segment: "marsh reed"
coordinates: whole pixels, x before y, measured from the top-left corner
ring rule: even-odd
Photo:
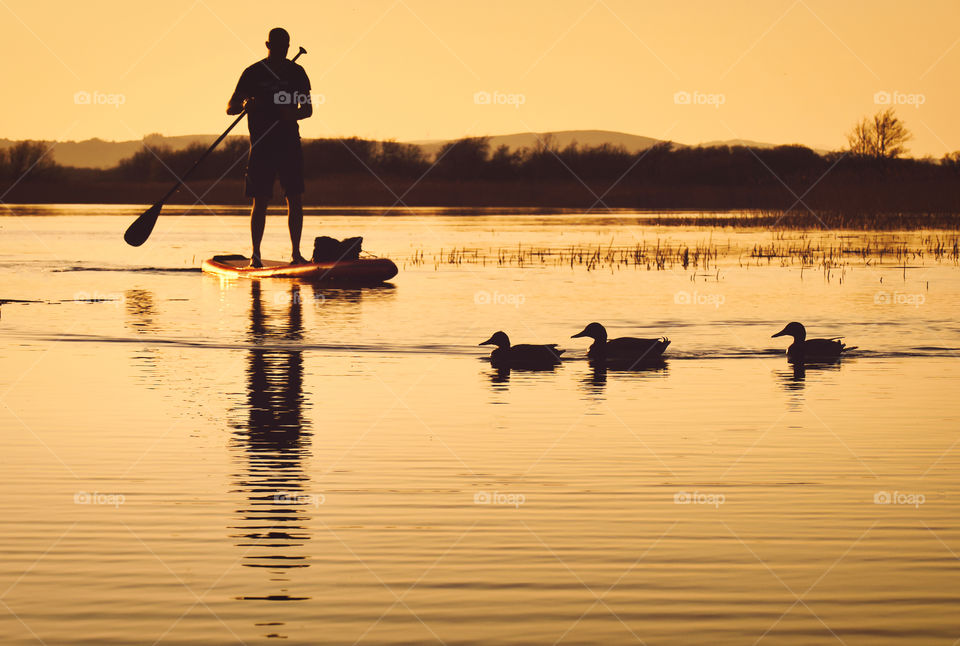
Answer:
[[[882,231],[865,234],[773,233],[765,240],[748,243],[729,241],[721,243],[708,240],[692,243],[660,238],[650,241],[643,240],[629,244],[618,244],[613,240],[603,244],[576,244],[553,246],[519,244],[499,247],[457,247],[432,251],[422,248],[399,260],[412,267],[432,265],[437,271],[443,267],[466,265],[506,267],[567,267],[586,271],[632,269],[658,271],[675,269],[709,271],[724,263],[746,266],[772,266],[830,269],[855,265],[907,267],[927,263],[945,263],[960,264],[960,235],[939,231],[898,237]]]

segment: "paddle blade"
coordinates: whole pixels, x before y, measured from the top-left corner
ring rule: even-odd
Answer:
[[[129,226],[124,235],[124,239],[130,246],[140,246],[147,240],[153,229],[164,203],[158,202],[151,207],[142,214]]]

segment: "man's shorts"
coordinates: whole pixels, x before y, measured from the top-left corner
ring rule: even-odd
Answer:
[[[303,158],[300,137],[274,137],[266,136],[251,144],[244,180],[245,197],[272,199],[274,180],[278,177],[285,196],[298,195],[304,193]]]

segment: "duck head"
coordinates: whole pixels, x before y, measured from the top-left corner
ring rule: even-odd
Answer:
[[[571,338],[588,337],[593,339],[598,342],[603,343],[607,340],[607,333],[604,327],[600,323],[592,322],[584,328],[584,330],[577,334],[571,336]]]
[[[781,331],[771,336],[773,338],[783,336],[792,336],[795,342],[801,342],[805,340],[806,334],[804,326],[798,322],[791,322],[784,327]]]
[[[510,342],[506,333],[502,331],[497,331],[487,340],[477,345],[494,345],[500,348],[510,348]]]

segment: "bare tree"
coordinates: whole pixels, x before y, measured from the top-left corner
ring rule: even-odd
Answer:
[[[866,117],[855,125],[853,129],[847,136],[849,151],[856,156],[866,157],[872,155],[872,144],[871,123]]]
[[[865,118],[856,124],[847,137],[850,152],[855,155],[869,157],[877,159],[891,159],[899,157],[907,152],[906,142],[912,139],[912,135],[906,128],[905,124],[897,117],[891,107],[884,111],[876,113],[872,118]]]
[[[537,135],[535,144],[534,153],[538,155],[549,154],[556,154],[560,150],[553,133],[545,133],[542,137]]]
[[[16,180],[22,178],[41,179],[48,178],[54,172],[57,167],[50,153],[54,145],[42,141],[24,140],[16,143],[8,147],[0,165],[0,175]]]

